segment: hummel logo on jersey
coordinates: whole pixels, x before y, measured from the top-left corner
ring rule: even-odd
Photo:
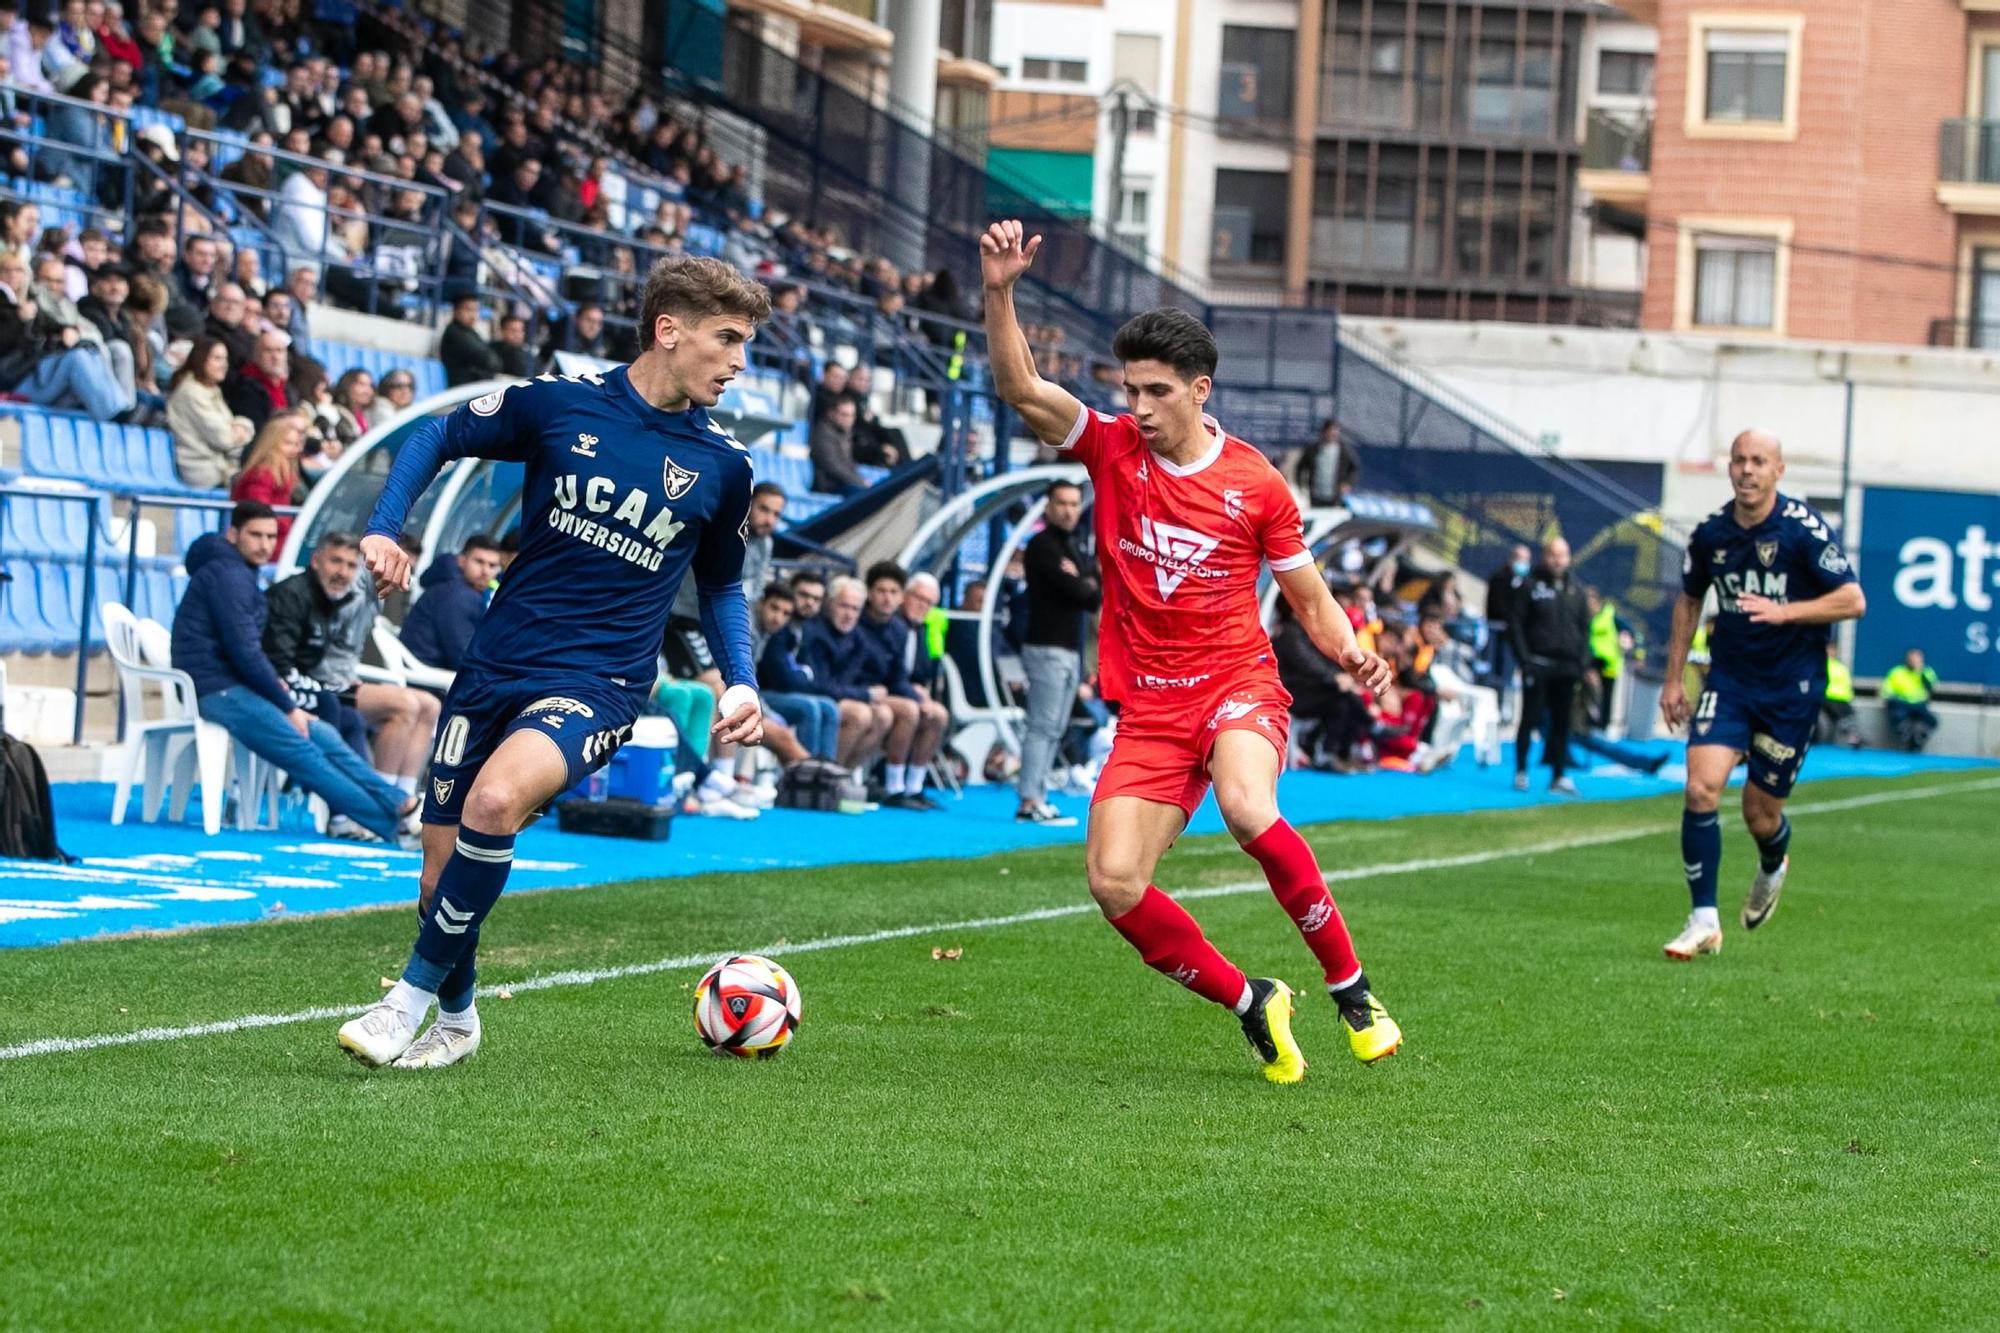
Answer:
[[[1169,980],[1176,982],[1185,986],[1191,986],[1199,974],[1199,969],[1188,966],[1182,966],[1167,974]]]
[[[432,783],[432,792],[436,804],[440,806],[448,803],[455,786],[455,780],[444,780],[433,778]]]
[[[1136,479],[1141,482],[1147,482],[1150,476],[1148,462],[1145,458],[1141,458],[1136,474]]]
[[[572,453],[594,458],[596,447],[599,442],[599,437],[586,433],[580,433],[578,437],[578,443],[572,446]]]
[[[446,899],[441,898],[434,919],[439,928],[447,934],[458,935],[463,934],[471,924],[476,914],[472,909],[457,909]]]
[[[1332,901],[1323,901],[1313,905],[1303,917],[1299,918],[1299,928],[1304,933],[1314,933],[1324,927],[1332,918],[1334,911]]]
[[[1220,577],[1224,571],[1200,569],[1203,563],[1219,544],[1219,540],[1187,528],[1156,522],[1142,515],[1140,521],[1141,547],[1135,547],[1127,540],[1121,539],[1120,547],[1128,553],[1140,555],[1154,563],[1157,586],[1162,598],[1170,597],[1191,571],[1201,577]]]
[[[663,482],[668,500],[676,501],[684,497],[699,478],[700,473],[680,467],[670,457],[665,459],[663,473]]]
[[[1687,879],[1691,881],[1701,879],[1704,869],[1704,863],[1699,861],[1684,862],[1684,872]]]
[[[1779,543],[1775,540],[1757,542],[1756,547],[1756,554],[1761,563],[1768,568],[1772,565],[1778,552]]]

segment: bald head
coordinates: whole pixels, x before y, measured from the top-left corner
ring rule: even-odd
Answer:
[[[1742,432],[1732,441],[1728,469],[1739,520],[1760,521],[1775,503],[1778,484],[1785,472],[1782,445],[1774,435],[1762,430],[1750,429]]]
[[[1561,575],[1567,572],[1571,563],[1571,549],[1566,540],[1559,537],[1547,541],[1542,548],[1542,565],[1552,574]]]

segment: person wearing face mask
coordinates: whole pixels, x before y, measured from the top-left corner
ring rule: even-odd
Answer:
[[[1514,699],[1514,682],[1519,663],[1514,647],[1512,629],[1518,600],[1532,570],[1532,554],[1527,544],[1516,544],[1511,550],[1508,561],[1488,577],[1485,613],[1489,637],[1486,650],[1490,684],[1500,695],[1504,722],[1510,717]]]

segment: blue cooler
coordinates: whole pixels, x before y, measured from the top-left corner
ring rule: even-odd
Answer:
[[[632,738],[615,753],[604,771],[606,779],[605,795],[655,806],[672,804],[673,782],[676,773],[675,756],[679,735],[671,718],[648,716],[635,721]]]

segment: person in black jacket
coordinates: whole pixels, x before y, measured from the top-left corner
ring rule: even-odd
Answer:
[[[451,321],[440,334],[437,357],[445,365],[448,387],[504,376],[503,360],[477,330],[481,299],[475,294],[468,293],[457,296],[452,305]]]
[[[1043,528],[1024,547],[1028,608],[1026,641],[1020,653],[1028,690],[1021,768],[1017,778],[1017,821],[1052,827],[1075,826],[1076,818],[1062,814],[1047,800],[1048,777],[1069,722],[1081,676],[1081,649],[1085,619],[1101,603],[1102,587],[1095,563],[1076,547],[1074,534],[1082,515],[1083,495],[1077,483],[1059,480],[1047,490]]]
[[[1486,604],[1484,610],[1488,630],[1487,661],[1491,685],[1500,695],[1503,712],[1510,705],[1515,672],[1519,666],[1512,630],[1516,604],[1532,570],[1532,552],[1526,544],[1517,544],[1512,549],[1508,562],[1488,576]]]
[[[1589,641],[1590,614],[1584,586],[1572,573],[1570,548],[1565,540],[1557,537],[1544,544],[1542,561],[1522,588],[1512,609],[1515,650],[1523,663],[1524,684],[1517,742],[1515,789],[1528,789],[1528,758],[1532,736],[1538,726],[1543,728],[1545,760],[1553,771],[1551,791],[1569,795],[1578,794],[1575,784],[1566,774],[1573,696],[1590,660]]]
[[[190,580],[173,622],[171,664],[191,677],[201,718],[218,724],[253,752],[280,768],[304,789],[325,799],[331,809],[387,841],[415,843],[416,799],[376,777],[329,724],[310,717],[261,649],[266,610],[256,571],[271,559],[278,544],[278,524],[270,506],[254,501],[237,503],[224,532],[207,534],[190,546],[185,561]],[[206,799],[222,800],[221,792],[209,792]]]

